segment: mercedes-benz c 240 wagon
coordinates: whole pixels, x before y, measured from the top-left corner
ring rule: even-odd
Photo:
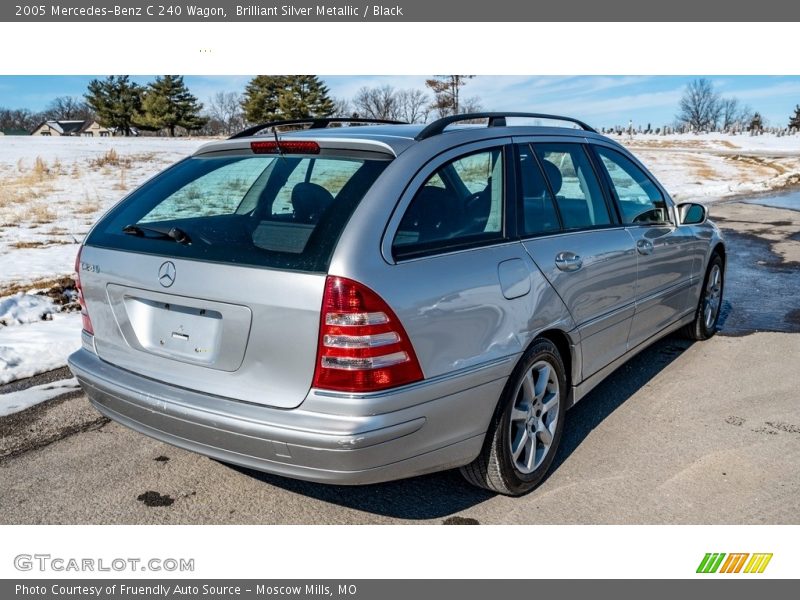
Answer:
[[[553,461],[569,408],[617,367],[656,339],[682,327],[694,340],[713,336],[720,310],[726,254],[720,235],[700,204],[674,204],[665,189],[628,150],[575,119],[523,113],[483,113],[443,118],[426,126],[324,119],[265,124],[203,147],[142,185],[104,215],[86,238],[76,264],[83,315],[82,347],[68,362],[96,409],[110,418],[154,438],[224,461],[284,476],[336,484],[366,484],[458,467],[471,483],[508,495],[524,494],[540,482]]]

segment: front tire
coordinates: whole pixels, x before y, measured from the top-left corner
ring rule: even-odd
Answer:
[[[716,332],[722,301],[724,285],[724,267],[722,257],[716,251],[712,256],[706,273],[697,309],[695,315],[695,319],[684,328],[684,334],[690,339],[701,341],[711,338]]]
[[[462,475],[472,484],[504,495],[519,496],[531,491],[541,482],[552,464],[563,432],[567,386],[564,365],[557,348],[549,339],[539,339],[534,342],[517,365],[504,388],[480,455],[470,464],[461,468]]]

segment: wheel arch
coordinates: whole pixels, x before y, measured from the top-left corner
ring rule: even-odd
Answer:
[[[725,244],[721,240],[716,242],[711,251],[709,258],[715,254],[720,255],[723,263],[723,267],[725,267],[727,260]]]
[[[573,366],[578,364],[573,355],[576,348],[569,335],[561,329],[548,329],[539,333],[531,342],[529,346],[535,343],[539,339],[543,338],[552,342],[558,350],[564,364],[568,390],[571,390],[577,377],[573,370]]]

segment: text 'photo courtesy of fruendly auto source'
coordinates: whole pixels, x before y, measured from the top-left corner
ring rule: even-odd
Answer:
[[[730,76],[255,75],[235,76],[89,74],[78,76],[0,76],[0,522],[6,524],[800,524],[800,368],[800,77]]]

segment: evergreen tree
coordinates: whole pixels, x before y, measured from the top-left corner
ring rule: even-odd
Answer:
[[[149,84],[144,92],[141,108],[141,114],[137,116],[137,124],[146,129],[157,130],[167,129],[171,137],[175,137],[176,127],[182,127],[190,131],[200,129],[207,123],[207,119],[200,115],[202,107],[195,96],[191,94],[184,82],[183,76],[167,75],[161,77],[156,77],[155,81]]]
[[[299,75],[286,77],[286,84],[278,102],[281,118],[286,119],[296,119],[312,117],[328,117],[334,112],[335,104],[329,95],[329,91],[319,77],[314,75]]]
[[[278,120],[280,116],[279,100],[286,87],[287,77],[281,76],[259,75],[251,80],[246,87],[242,104],[246,121],[250,123],[261,123]]]
[[[800,129],[800,105],[796,105],[794,115],[790,119],[788,127],[796,129]]]
[[[142,95],[142,87],[129,80],[129,76],[110,76],[102,80],[95,79],[90,82],[85,99],[96,115],[100,124],[113,129],[126,136],[130,136],[135,114],[141,109]]]

